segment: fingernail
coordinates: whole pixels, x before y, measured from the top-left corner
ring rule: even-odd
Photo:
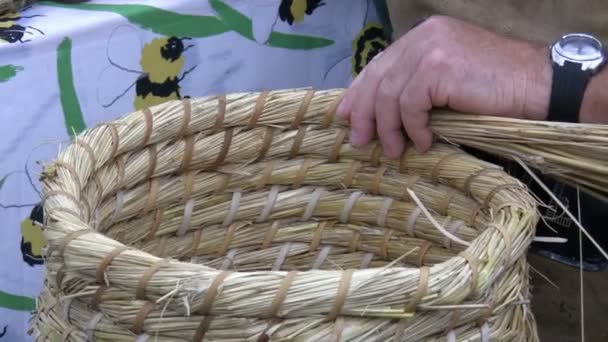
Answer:
[[[336,113],[339,117],[343,118],[347,116],[348,105],[347,104],[347,96],[345,95],[340,102],[336,111]]]

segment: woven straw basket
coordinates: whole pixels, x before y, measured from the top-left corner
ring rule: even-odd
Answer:
[[[538,217],[535,201],[522,184],[494,165],[481,161],[451,145],[436,143],[430,152],[418,153],[410,147],[400,160],[386,159],[378,142],[362,148],[350,147],[348,125],[334,115],[343,90],[293,89],[174,101],[129,114],[113,122],[100,125],[78,136],[43,172],[46,250],[46,280],[31,324],[37,341],[500,341],[537,340],[536,327],[529,309],[528,271],[525,257]]]

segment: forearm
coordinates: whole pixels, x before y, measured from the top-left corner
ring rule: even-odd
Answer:
[[[593,123],[608,124],[608,68],[604,67],[597,75],[593,76],[586,90],[581,107],[580,115],[579,115],[581,123]]]

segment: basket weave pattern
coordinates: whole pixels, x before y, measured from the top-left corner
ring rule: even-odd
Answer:
[[[43,172],[47,275],[32,323],[36,340],[99,341],[260,341],[271,340],[326,341],[499,340],[537,340],[533,317],[527,308],[529,296],[526,254],[538,218],[534,201],[522,184],[491,164],[479,160],[452,146],[439,143],[423,155],[409,148],[399,161],[384,158],[379,143],[356,149],[348,145],[348,125],[334,116],[342,91],[283,90],[174,101],[128,115],[84,132]]]

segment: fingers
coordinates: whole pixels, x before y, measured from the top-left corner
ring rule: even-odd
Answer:
[[[395,67],[402,52],[403,43],[399,42],[390,46],[374,58],[355,79],[345,94],[337,110],[337,115],[342,118],[350,121],[351,131],[351,144],[358,146],[367,144],[373,139],[376,133],[376,120],[375,105],[377,101],[376,97],[377,89],[387,71]]]
[[[364,145],[370,142],[374,137],[376,132],[375,125],[375,113],[376,93],[379,85],[388,66],[379,59],[373,61],[367,65],[363,74],[360,83],[365,86],[357,86],[355,95],[350,116],[352,131],[352,138],[351,142],[356,146]]]
[[[391,66],[391,72],[386,73],[381,81],[376,94],[375,110],[378,136],[382,144],[386,156],[393,159],[399,157],[404,151],[407,138],[404,131],[401,117],[400,98],[403,89],[410,79],[418,64],[415,50],[405,49],[401,54],[396,65]]]
[[[405,86],[400,96],[399,101],[402,122],[408,136],[414,144],[416,149],[421,152],[425,152],[431,147],[433,140],[433,133],[429,126],[429,111],[432,110],[436,86],[440,80],[441,70],[441,66],[432,60],[429,62],[422,62],[420,67],[409,80]],[[437,72],[430,72],[429,65],[430,63]]]

